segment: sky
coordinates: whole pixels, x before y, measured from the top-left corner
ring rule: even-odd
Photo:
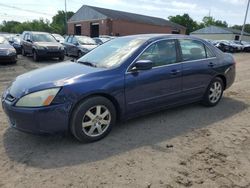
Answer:
[[[239,25],[243,24],[247,4],[247,0],[67,0],[67,11],[71,11],[75,12],[83,5],[88,5],[124,11],[147,15],[166,19],[170,16],[187,13],[196,21],[200,22],[204,16],[208,16],[209,14],[215,18],[227,22],[231,26],[236,24]],[[0,23],[4,20],[8,21],[13,20],[22,22],[42,18],[52,21],[52,16],[56,14],[58,10],[64,10],[64,4],[65,0],[0,0]],[[247,21],[250,24],[250,12]]]

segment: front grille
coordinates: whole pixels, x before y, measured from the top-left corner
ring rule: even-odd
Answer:
[[[50,50],[58,50],[58,46],[48,46],[47,48]]]

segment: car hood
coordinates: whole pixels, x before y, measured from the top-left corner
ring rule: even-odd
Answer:
[[[38,46],[47,47],[61,47],[62,45],[60,43],[56,42],[35,42],[34,44]]]
[[[19,76],[15,79],[11,85],[10,90],[10,94],[14,97],[18,98],[29,93],[30,93],[41,90],[56,87],[61,87],[65,85],[71,84],[76,82],[83,77],[85,77],[89,75],[98,72],[106,70],[102,68],[97,68],[84,65],[79,63],[68,61],[49,66],[29,72]]]
[[[14,48],[9,44],[0,44],[0,50],[5,50]]]

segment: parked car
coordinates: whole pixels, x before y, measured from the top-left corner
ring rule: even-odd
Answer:
[[[243,51],[248,52],[250,52],[250,43],[245,41],[234,41],[235,43],[243,46]]]
[[[64,60],[64,46],[56,41],[54,37],[50,34],[45,32],[35,32],[32,31],[28,32],[24,32],[22,36],[23,37],[21,41],[22,51],[22,55],[25,56],[30,53],[33,57],[34,61],[39,61],[41,57],[45,57],[58,58],[61,60]]]
[[[104,43],[100,38],[97,37],[93,38],[93,39],[97,45],[102,45]]]
[[[111,130],[117,121],[132,118],[147,113],[179,105],[201,101],[205,106],[216,106],[222,98],[223,92],[233,84],[235,77],[235,62],[232,55],[222,52],[206,41],[188,36],[182,35],[172,35],[150,34],[121,37],[99,46],[75,62],[66,62],[50,66],[24,74],[16,78],[4,92],[2,99],[3,108],[9,118],[11,126],[23,131],[39,133],[52,133],[70,130],[73,135],[80,141],[96,141],[106,136]]]
[[[9,43],[4,37],[0,36],[0,63],[7,62],[9,62],[16,63],[17,59],[17,56],[15,48],[9,44]]]
[[[237,47],[232,45],[229,41],[223,40],[219,41],[217,41],[217,43],[215,45],[217,48],[224,52],[228,52],[232,53],[237,52],[238,48]]]
[[[63,44],[65,39],[64,37],[59,34],[53,33],[52,35],[59,43]]]
[[[8,39],[10,44],[16,49],[17,54],[21,54],[22,50],[21,43],[21,38],[16,36],[13,36]]]
[[[231,46],[235,47],[236,51],[239,52],[243,51],[244,50],[244,46],[240,43],[238,43],[235,41],[230,41],[228,42],[232,45]]]
[[[98,46],[96,42],[91,38],[86,36],[81,36],[71,35],[66,37],[64,42],[65,50],[65,54],[68,56],[81,57],[89,52]]]

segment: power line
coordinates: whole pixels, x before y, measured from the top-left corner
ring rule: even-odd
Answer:
[[[0,3],[0,6],[14,9],[22,11],[36,13],[36,14],[40,14],[44,15],[53,16],[53,15],[46,13],[32,10],[24,9],[19,7],[7,5],[7,4]]]

